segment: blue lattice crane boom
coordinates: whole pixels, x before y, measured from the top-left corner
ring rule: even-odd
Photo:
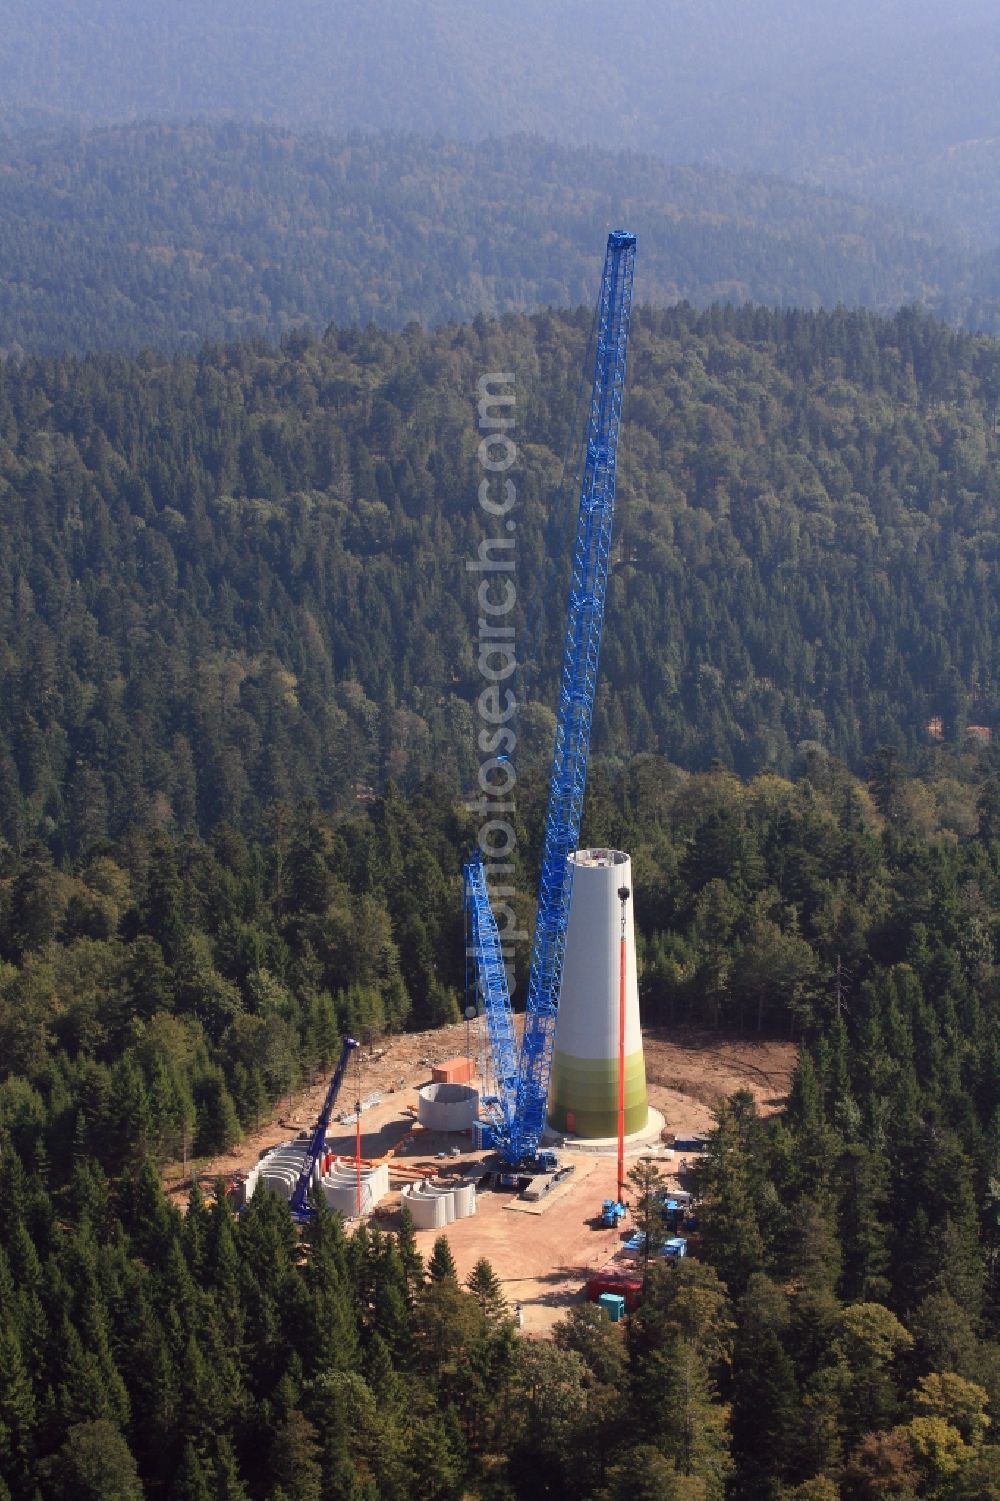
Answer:
[[[514,1025],[502,945],[489,897],[484,866],[481,855],[465,866],[465,903],[469,926],[469,944],[475,955],[478,985],[488,1025],[498,1104],[503,1119],[498,1131],[504,1136],[508,1133],[516,1102],[518,1062],[518,1045]]]
[[[290,1207],[293,1217],[300,1221],[310,1219],[314,1213],[309,1201],[309,1193],[316,1166],[326,1149],[326,1136],[335,1103],[340,1091],[351,1055],[359,1045],[355,1039],[346,1036],[343,1043],[341,1054],[327,1092],[322,1109],[315,1124],[305,1164],[291,1196]]]
[[[598,308],[595,370],[587,426],[587,441],[573,553],[572,573],[560,681],[560,692],[523,1038],[513,1087],[509,1069],[513,1022],[500,942],[490,906],[481,855],[466,865],[466,897],[479,980],[496,1063],[500,1117],[495,1135],[499,1151],[512,1163],[533,1158],[544,1126],[571,897],[572,868],[567,858],[578,846],[607,589],[616,488],[617,452],[626,369],[636,244],[635,235],[621,230],[609,234]]]

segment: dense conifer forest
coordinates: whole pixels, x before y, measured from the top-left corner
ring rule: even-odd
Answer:
[[[696,1257],[651,1279],[627,1331],[573,1309],[548,1343],[519,1336],[487,1262],[460,1288],[445,1242],[421,1265],[409,1231],[345,1230],[324,1213],[300,1244],[285,1206],[262,1194],[237,1222],[221,1194],[179,1216],[158,1185],[165,1164],[209,1158],[259,1125],[282,1094],[331,1066],[342,1036],[453,1021],[464,1001],[460,866],[476,836],[476,607],[467,564],[482,543],[475,380],[489,370],[515,371],[517,641],[534,697],[518,718],[519,910],[530,927],[561,621],[572,477],[554,502],[590,318],[555,312],[436,329],[352,330],[204,347],[197,355],[22,356],[0,366],[0,1237],[0,1498],[225,1498],[264,1501],[565,1496],[718,1501],[996,1501],[1000,1386],[1000,764],[988,736],[997,724],[997,345],[917,314],[678,308],[636,316],[586,839],[632,852],[646,1023],[793,1036],[802,1051],[787,1112],[764,1121],[744,1094],[720,1106],[698,1185],[704,1201]]]
[[[545,315],[394,334],[372,330],[205,349],[198,357],[23,359],[0,368],[0,495],[6,534],[0,565],[0,834],[15,852],[37,837],[59,858],[79,859],[97,839],[159,829],[208,833],[219,820],[258,834],[270,804],[314,799],[323,809],[348,809],[393,779],[408,794],[433,773],[453,790],[475,783],[476,604],[466,567],[482,540],[474,382],[485,370],[516,370],[517,499],[518,645],[535,698],[521,725],[521,758],[547,754],[566,582],[565,526],[573,485],[554,501],[587,334],[584,316]],[[947,743],[959,744],[970,722],[992,730],[997,714],[997,346],[921,317],[680,308],[637,317],[626,416],[621,507],[595,724],[596,753],[621,758],[651,752],[693,771],[717,758],[741,774],[795,771],[812,744],[861,771],[879,745],[892,745],[912,764],[936,718]]]
[[[77,861],[55,864],[40,843],[5,853],[0,882],[0,1496],[109,1498],[536,1497],[877,1498],[994,1501],[1000,1490],[991,1414],[1000,1402],[1000,1065],[996,958],[1000,904],[1000,777],[994,754],[937,750],[916,778],[890,749],[875,756],[866,782],[816,750],[795,782],[767,773],[744,783],[723,768],[694,776],[653,757],[594,769],[584,821],[590,838],[631,849],[636,879],[644,1014],[648,1022],[792,1033],[803,1047],[787,1114],[761,1121],[749,1094],[722,1105],[698,1185],[704,1198],[698,1259],[652,1274],[642,1309],[625,1332],[589,1306],[571,1310],[549,1345],[519,1337],[487,1263],[460,1289],[444,1242],[423,1269],[408,1232],[344,1231],[324,1212],[300,1248],[285,1204],[261,1193],[237,1224],[221,1194],[207,1206],[196,1192],[185,1220],[163,1199],[156,1172],[163,1160],[214,1152],[260,1121],[277,1094],[334,1057],[342,1029],[427,1024],[453,1016],[462,963],[459,863],[473,836],[472,817],[439,782],[328,818],[311,806],[271,808],[266,837],[249,841],[223,823],[211,835],[131,832],[120,845],[100,837]],[[533,828],[543,787],[527,781],[522,813]]]

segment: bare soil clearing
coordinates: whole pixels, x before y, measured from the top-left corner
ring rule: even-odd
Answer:
[[[615,1157],[583,1159],[567,1154],[565,1160],[579,1163],[568,1188],[539,1215],[510,1211],[511,1195],[494,1192],[480,1194],[477,1215],[448,1226],[447,1235],[460,1278],[465,1279],[480,1256],[489,1259],[511,1304],[521,1304],[525,1331],[545,1336],[570,1303],[582,1300],[586,1276],[616,1253],[629,1228],[600,1230],[595,1221],[602,1199],[615,1195]],[[337,1112],[352,1110],[356,1099],[381,1091],[383,1099],[362,1113],[362,1156],[373,1159],[395,1149],[392,1193],[376,1211],[376,1220],[390,1229],[398,1222],[399,1188],[416,1171],[434,1172],[440,1177],[463,1176],[484,1159],[471,1151],[468,1138],[413,1130],[419,1088],[430,1079],[431,1066],[466,1052],[466,1027],[461,1023],[432,1032],[400,1035],[361,1051],[360,1084],[353,1067],[344,1084]],[[728,1037],[699,1031],[650,1029],[643,1033],[650,1103],[664,1115],[667,1129],[684,1138],[711,1129],[713,1105],[740,1088],[750,1090],[763,1114],[773,1113],[784,1105],[798,1051],[791,1042]],[[199,1165],[198,1178],[207,1191],[219,1174],[225,1178],[247,1171],[269,1147],[314,1124],[329,1082],[325,1075],[295,1097],[291,1113],[286,1109],[232,1151]],[[355,1127],[334,1122],[328,1135],[331,1148],[349,1157],[355,1153]],[[164,1185],[178,1203],[186,1203],[190,1180],[176,1173]],[[437,1232],[417,1232],[418,1248],[428,1256]],[[663,1163],[668,1180],[675,1183],[679,1161]],[[459,1156],[437,1156],[458,1144]]]
[[[360,1089],[354,1064],[350,1066],[334,1113],[352,1112],[356,1099],[381,1090],[387,1097],[384,1103],[393,1105],[389,1116],[400,1116],[405,1102],[416,1106],[416,1090],[429,1080],[432,1065],[465,1053],[466,1027],[464,1022],[433,1031],[402,1034],[384,1039],[372,1048],[360,1048]],[[287,1098],[278,1103],[272,1119],[258,1131],[251,1132],[232,1150],[197,1164],[199,1182],[209,1189],[219,1175],[226,1179],[249,1170],[268,1149],[313,1126],[321,1109],[329,1083],[329,1074],[324,1074],[293,1095],[291,1110]],[[177,1170],[167,1173],[164,1184],[167,1192],[185,1203],[190,1179]],[[388,1148],[368,1141],[376,1117],[374,1111],[364,1111],[365,1155],[378,1155]],[[331,1145],[338,1148],[342,1143],[333,1139],[337,1128],[335,1122],[330,1134]],[[349,1151],[354,1153],[354,1137],[351,1133]]]
[[[664,1029],[644,1029],[644,1050],[650,1103],[663,1114],[668,1128],[678,1135],[687,1136],[712,1128],[712,1110],[720,1100],[743,1088],[752,1092],[761,1115],[773,1114],[784,1106],[798,1054],[797,1045],[786,1040],[735,1038],[695,1029],[674,1030],[668,1035]]]

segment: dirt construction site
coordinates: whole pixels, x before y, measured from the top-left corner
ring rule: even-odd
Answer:
[[[490,1260],[512,1308],[519,1304],[524,1331],[543,1337],[571,1303],[583,1300],[585,1279],[617,1252],[631,1228],[598,1229],[600,1203],[616,1193],[616,1156],[574,1152],[562,1157],[575,1165],[569,1177],[538,1203],[530,1203],[510,1192],[481,1192],[476,1214],[448,1225],[446,1234],[462,1281],[481,1256]],[[431,1067],[467,1052],[466,1025],[462,1023],[430,1032],[401,1035],[361,1049],[340,1097],[340,1112],[353,1111],[356,1098],[363,1100],[361,1156],[370,1162],[389,1154],[391,1191],[372,1214],[373,1221],[390,1230],[398,1225],[401,1187],[426,1175],[443,1182],[469,1176],[488,1154],[473,1150],[469,1135],[434,1133],[417,1124],[417,1090],[431,1079]],[[752,1092],[763,1115],[783,1107],[797,1053],[792,1042],[727,1038],[700,1031],[671,1029],[670,1038],[655,1030],[643,1031],[649,1102],[664,1118],[666,1132],[685,1140],[711,1129],[713,1105],[740,1088]],[[198,1165],[198,1178],[207,1190],[218,1176],[228,1179],[247,1173],[269,1148],[314,1125],[329,1082],[325,1075],[294,1096],[265,1128],[246,1137],[237,1149]],[[328,1133],[328,1147],[345,1158],[355,1156],[356,1125],[333,1120]],[[667,1185],[679,1187],[685,1164],[684,1152],[664,1153],[660,1159]],[[178,1176],[164,1185],[178,1203],[185,1203],[191,1179]],[[418,1249],[428,1256],[439,1231],[417,1231]]]

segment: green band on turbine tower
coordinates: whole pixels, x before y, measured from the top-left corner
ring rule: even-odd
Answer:
[[[556,1052],[554,1058],[549,1097],[548,1118],[552,1128],[570,1135],[588,1138],[610,1138],[618,1132],[618,1059],[580,1059]],[[640,1050],[625,1058],[625,1135],[641,1131],[647,1123],[648,1101],[643,1054]]]

